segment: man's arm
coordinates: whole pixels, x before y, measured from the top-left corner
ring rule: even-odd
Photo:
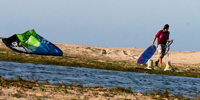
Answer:
[[[155,36],[152,43],[152,46],[154,46],[154,43],[157,37]]]

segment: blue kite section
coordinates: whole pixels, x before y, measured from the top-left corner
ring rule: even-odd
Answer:
[[[154,54],[156,50],[156,46],[149,46],[142,54],[139,58],[137,62],[139,64],[145,64]]]
[[[41,43],[37,50],[30,53],[40,54],[49,55],[53,55],[62,56],[63,54],[63,52],[56,46],[44,38],[39,35],[38,34],[38,39]]]

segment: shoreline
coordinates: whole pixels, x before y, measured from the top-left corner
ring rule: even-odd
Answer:
[[[19,77],[18,77],[15,79],[6,79],[2,77],[0,77],[0,99],[17,99],[22,100],[26,99],[33,100],[38,100],[45,99],[50,100],[54,99],[80,100],[86,100],[84,99],[91,100],[105,100],[125,99],[138,99],[147,100],[145,99],[151,100],[151,98],[140,93],[134,93],[129,89],[124,88],[120,87],[112,88],[109,89],[101,87],[101,85],[92,87],[90,86],[83,87],[82,84],[73,83],[71,84],[64,83],[60,83],[53,85],[46,81],[44,82],[38,82],[37,83],[38,79],[28,81],[24,80],[23,80]]]
[[[89,86],[84,86],[81,84],[73,83],[69,84],[65,83],[60,83],[52,85],[47,81],[42,82],[38,82],[38,79],[30,80],[24,80],[19,77],[15,79],[4,79],[6,78],[0,76],[0,99],[25,100],[23,99],[28,100],[26,99],[33,100],[43,100],[41,99],[50,100],[54,99],[71,100],[155,100],[159,99],[170,100],[189,99],[189,98],[182,96],[184,95],[178,94],[173,96],[171,95],[169,90],[166,89],[166,90],[162,92],[158,90],[152,90],[151,92],[147,93],[137,93],[133,92],[130,88],[124,88],[119,86],[112,88],[104,88],[100,85],[94,86],[92,87],[88,85]],[[196,98],[200,98],[198,94]]]

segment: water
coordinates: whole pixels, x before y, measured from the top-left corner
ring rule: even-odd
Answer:
[[[20,75],[22,79],[24,79],[29,80],[33,78],[32,75],[35,74],[35,78],[38,78],[40,82],[41,81],[48,80],[50,83],[55,84],[59,82],[70,83],[82,83],[84,86],[89,85],[91,86],[100,85],[107,88],[112,87],[120,86],[123,87],[131,87],[131,89],[135,92],[139,92],[144,93],[145,91],[158,90],[162,90],[169,89],[172,94],[176,94],[180,93],[186,95],[184,96],[189,96],[190,93],[196,93],[197,91],[200,92],[199,87],[200,89],[200,78],[192,78],[184,77],[170,76],[160,75],[148,74],[140,73],[128,72],[112,71],[106,70],[92,69],[84,68],[70,67],[62,66],[44,65],[38,64],[22,63],[10,62],[0,61],[0,75],[6,78],[14,78]]]

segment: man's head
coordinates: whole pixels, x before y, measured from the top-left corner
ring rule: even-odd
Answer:
[[[164,31],[168,31],[169,27],[168,23],[167,25],[166,23],[163,28]]]

